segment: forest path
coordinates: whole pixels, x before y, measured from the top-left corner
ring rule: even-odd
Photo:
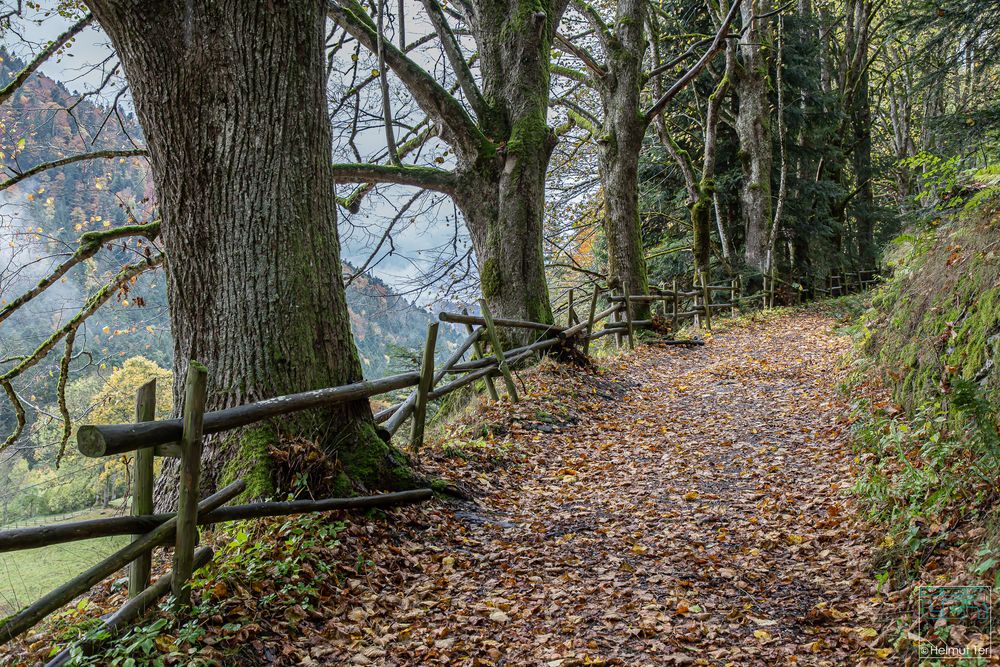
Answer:
[[[590,375],[556,369],[540,372],[524,402],[490,408],[504,436],[430,463],[443,475],[463,476],[487,490],[474,509],[456,511],[448,506],[412,511],[408,527],[395,526],[396,546],[376,555],[365,580],[347,584],[339,619],[329,621],[317,659],[370,664],[541,665],[827,665],[884,664],[888,655],[872,650],[879,609],[870,562],[871,540],[849,496],[853,465],[843,421],[848,409],[836,390],[849,341],[832,333],[833,320],[805,311],[732,326],[697,349],[646,347],[610,360],[605,371]],[[501,469],[483,472],[476,465],[505,456]]]

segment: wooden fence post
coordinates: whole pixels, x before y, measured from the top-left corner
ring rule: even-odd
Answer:
[[[622,332],[616,328],[614,335],[616,349],[620,349],[622,344]],[[620,322],[622,317],[620,307],[614,311],[612,315],[612,322],[616,324]],[[612,296],[616,295],[616,290],[611,290]]]
[[[498,365],[500,371],[503,376],[510,399],[515,403],[519,400],[515,384],[511,373],[504,356],[504,352],[494,325],[492,316],[485,299],[480,299],[479,301],[485,322],[486,322],[487,331]]]
[[[153,447],[138,449],[134,455],[133,472],[132,513],[136,516],[153,514],[154,456]],[[135,597],[149,586],[151,569],[151,552],[146,552],[129,565],[128,595],[130,599]],[[136,422],[146,422],[155,420],[156,394],[156,379],[154,378],[138,388],[136,396]],[[133,540],[142,536],[136,535]]]
[[[737,308],[738,300],[738,280],[734,278],[731,281],[731,290],[730,294],[731,306],[731,317],[737,317],[738,312]]]
[[[570,327],[577,323],[578,323],[574,309],[574,291],[571,287],[568,292],[567,324],[567,327]]]
[[[711,331],[712,327],[711,317],[711,293],[706,276],[706,272],[701,272],[701,282],[705,312],[705,321],[707,330]]]
[[[428,396],[433,380],[435,362],[434,358],[438,328],[438,321],[433,321],[428,326],[427,335],[422,361],[420,379],[417,389],[411,428],[410,443],[411,448],[414,452],[418,452],[423,443]]]
[[[593,329],[597,303],[600,291],[596,284],[595,284],[590,306],[586,336],[584,340],[583,352],[584,356],[588,355]]]
[[[672,336],[675,337],[678,329],[678,317],[679,307],[678,286],[676,277],[674,277],[672,283],[673,296],[672,305]]]
[[[198,536],[197,515],[200,481],[203,427],[203,420],[207,396],[207,367],[192,359],[189,364],[185,390],[185,402],[183,408],[183,433],[181,444],[180,476],[176,542],[173,560],[172,592],[178,605],[186,608],[190,603],[190,591],[187,585],[193,570],[195,548]]]
[[[493,378],[487,374],[484,378],[489,395],[493,401],[499,401],[499,396]],[[476,340],[473,347],[478,358],[485,358],[484,348],[481,340]],[[474,329],[473,325],[469,323],[466,323],[466,330],[469,335],[473,334]],[[468,315],[467,309],[463,309],[463,314]]]
[[[626,283],[623,288],[624,302],[624,309],[627,327],[629,349],[633,351],[635,347],[634,338],[635,338],[631,305],[631,301],[630,286]]]

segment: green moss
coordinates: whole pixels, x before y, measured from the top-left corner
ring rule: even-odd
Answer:
[[[495,258],[489,258],[483,263],[483,267],[481,273],[481,287],[484,297],[489,298],[495,297],[501,294],[502,288],[502,278],[498,263]]]
[[[973,380],[988,388],[1000,388],[1000,349],[1000,266],[986,253],[996,236],[987,211],[980,214],[958,216],[937,230],[908,235],[896,243],[896,251],[889,261],[895,268],[895,275],[873,299],[873,307],[866,316],[865,351],[877,360],[896,401],[908,408],[934,401],[946,396],[954,378]]]
[[[224,486],[241,479],[246,482],[246,488],[239,498],[246,499],[256,499],[272,497],[275,491],[273,477],[273,468],[269,448],[277,442],[276,432],[269,424],[245,430],[222,445],[230,453],[230,457],[223,466],[219,479],[219,487]]]
[[[351,438],[345,440],[336,452],[342,468],[335,482],[335,490],[338,494],[351,495],[355,489],[359,487],[365,490],[380,489],[398,489],[413,488],[417,483],[417,479],[405,458],[399,451],[384,442],[378,435],[372,423],[361,423]]]
[[[549,128],[543,111],[522,114],[513,124],[510,137],[507,144],[508,152],[518,155],[525,154],[526,151],[537,151],[543,148],[549,132]],[[542,105],[541,109],[546,108]]]

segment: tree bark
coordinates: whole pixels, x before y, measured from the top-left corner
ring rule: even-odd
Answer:
[[[421,107],[441,129],[441,137],[453,147],[458,164],[446,187],[465,217],[479,265],[482,292],[495,316],[550,323],[552,316],[544,270],[543,243],[544,191],[546,170],[557,138],[546,121],[549,98],[549,53],[556,28],[567,0],[539,0],[535,2],[474,0],[460,7],[477,46],[480,81],[479,88],[436,4],[425,5],[461,86],[472,99],[476,119],[430,75],[400,51],[383,41],[385,59]],[[329,5],[330,16],[373,53],[379,48],[374,22],[355,0],[336,0]],[[371,174],[374,181],[401,182],[397,174]],[[414,179],[413,167],[405,167]]]
[[[498,143],[484,147],[474,159],[459,167],[466,184],[456,199],[467,220],[477,257],[482,293],[495,317],[551,323],[553,319],[544,268],[543,233],[545,180],[548,164],[557,139],[547,122],[550,83],[549,56],[556,28],[565,7],[564,0],[543,0],[532,3],[509,0],[502,2],[475,2],[475,13],[468,17],[479,50],[482,96],[486,107],[477,117],[484,134]]]
[[[92,0],[88,2],[120,56],[148,144],[168,261],[168,299],[174,345],[174,395],[178,410],[188,359],[204,362],[210,373],[209,409],[220,409],[277,395],[351,383],[363,376],[351,335],[343,285],[331,164],[331,132],[326,110],[325,3],[320,0],[267,1],[195,0],[186,3]],[[281,433],[315,439],[343,465],[337,487],[404,487],[410,477],[402,457],[376,437],[368,401],[360,401],[212,440],[206,449],[204,490],[235,477],[247,478],[249,496],[271,493],[274,467],[268,451]],[[161,480],[160,497],[173,486]]]
[[[608,284],[614,289],[627,289],[632,294],[648,294],[648,283],[638,204],[638,163],[647,124],[642,116],[641,94],[643,86],[643,59],[647,44],[644,28],[646,21],[644,0],[618,0],[613,34],[608,36],[606,54],[607,74],[598,84],[604,110],[604,131],[598,139],[599,153],[599,168],[605,204],[604,230],[608,249]],[[634,318],[648,320],[649,304],[641,301],[635,305]]]
[[[854,18],[848,25],[854,29],[848,31],[848,51],[853,55],[846,79],[851,142],[850,151],[852,158],[857,194],[854,199],[853,211],[856,223],[856,232],[859,268],[865,270],[874,269],[876,262],[876,251],[874,239],[875,209],[872,183],[873,177],[872,157],[871,114],[868,67],[868,24],[870,20],[871,6],[869,0],[854,0],[848,10]]]
[[[737,83],[739,107],[735,128],[739,139],[739,154],[743,176],[741,189],[742,211],[745,230],[745,260],[748,266],[760,270],[765,269],[771,213],[771,178],[772,152],[768,94],[768,72],[767,46],[770,36],[761,19],[754,16],[765,13],[769,5],[761,0],[745,0],[741,6],[743,24],[747,29],[745,38],[741,40],[741,68]]]

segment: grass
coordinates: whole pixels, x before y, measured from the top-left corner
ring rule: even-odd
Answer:
[[[129,542],[129,536],[116,536],[67,543],[27,550],[0,553],[0,617],[15,612],[62,584]],[[80,512],[42,517],[3,527],[10,528],[49,524],[72,520],[76,521],[114,516],[121,513],[121,509],[96,509]]]

